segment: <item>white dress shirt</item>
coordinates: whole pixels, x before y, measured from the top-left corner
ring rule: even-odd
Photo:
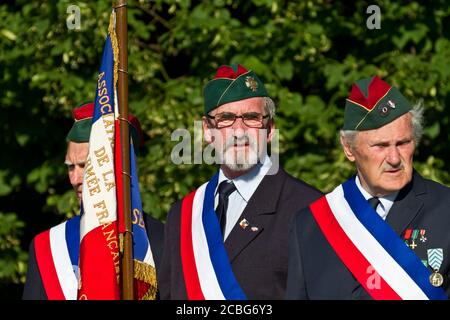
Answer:
[[[376,211],[380,216],[383,220],[385,220],[393,204],[398,193],[398,191],[396,192],[382,197],[378,197],[379,201],[380,199],[380,204],[377,206]],[[366,200],[367,200],[373,197],[371,194],[362,187],[362,186],[359,178],[357,174],[355,181],[358,188]]]
[[[250,199],[262,180],[269,170],[272,164],[270,157],[266,156],[263,164],[259,163],[249,172],[236,178],[231,180],[235,185],[237,190],[232,193],[229,197],[226,215],[226,221],[224,239],[225,240],[228,236],[241,215]],[[214,207],[217,208],[218,202],[218,187],[222,181],[229,180],[223,173],[221,168],[219,172],[218,184],[215,191],[215,203]]]

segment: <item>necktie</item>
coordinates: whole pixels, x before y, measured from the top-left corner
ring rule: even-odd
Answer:
[[[373,198],[368,199],[368,201],[371,207],[376,211],[376,209],[378,205],[380,202],[378,198],[377,197],[373,197]]]
[[[220,223],[223,239],[224,237],[225,228],[226,222],[226,213],[228,205],[228,201],[229,195],[235,191],[236,189],[235,185],[230,181],[224,180],[226,181],[221,182],[218,188],[219,200],[216,210],[217,218]]]

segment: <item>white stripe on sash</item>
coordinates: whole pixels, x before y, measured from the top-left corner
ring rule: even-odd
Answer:
[[[59,281],[66,300],[76,300],[77,298],[78,281],[74,272],[67,246],[65,234],[66,222],[64,222],[50,229],[49,237],[50,241],[51,252],[54,264]]]
[[[342,186],[340,185],[332,192],[326,195],[326,197],[332,211],[343,230],[352,242],[380,275],[402,299],[411,300],[428,300],[427,296],[406,272],[390,255],[362,224],[355,215],[344,197]]]
[[[219,284],[212,264],[205,232],[202,219],[203,209],[203,204],[207,183],[205,183],[198,188],[193,199],[192,212],[192,235],[193,249],[200,285],[205,299],[220,300],[224,300],[225,298],[222,292]]]

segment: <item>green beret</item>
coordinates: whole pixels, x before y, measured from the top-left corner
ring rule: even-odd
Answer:
[[[92,120],[94,112],[94,102],[89,102],[78,106],[73,112],[75,122],[67,135],[67,140],[78,143],[89,142],[90,135],[92,124]],[[138,151],[139,147],[143,145],[144,141],[144,137],[143,132],[141,128],[139,120],[133,115],[129,113],[128,118],[131,125],[130,128],[130,133],[134,143],[136,154]]]
[[[239,64],[233,64],[229,66],[225,65],[219,67],[213,80],[209,81],[204,88],[204,110],[205,114],[224,104],[235,101],[243,100],[248,98],[257,97],[268,97],[268,94],[263,83],[253,71],[249,71]]]
[[[94,102],[89,102],[84,104],[83,104],[76,108],[73,112],[75,122],[74,123],[67,136],[67,140],[79,143],[85,142],[89,142],[90,133],[92,124],[92,120],[94,111]]]
[[[375,129],[379,128],[393,121],[411,110],[411,105],[407,99],[403,96],[397,88],[391,86],[379,78],[375,76],[356,81],[352,86],[351,94],[346,100],[344,116],[344,123],[343,130],[356,130],[361,131]]]

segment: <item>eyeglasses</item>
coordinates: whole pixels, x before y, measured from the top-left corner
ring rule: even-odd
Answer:
[[[243,123],[248,127],[253,128],[262,128],[264,124],[263,120],[268,118],[270,115],[262,115],[261,113],[253,112],[245,113],[239,116],[233,113],[226,112],[220,113],[214,116],[207,114],[206,116],[210,119],[215,119],[215,127],[219,129],[232,126],[235,122],[237,118],[242,118]]]

